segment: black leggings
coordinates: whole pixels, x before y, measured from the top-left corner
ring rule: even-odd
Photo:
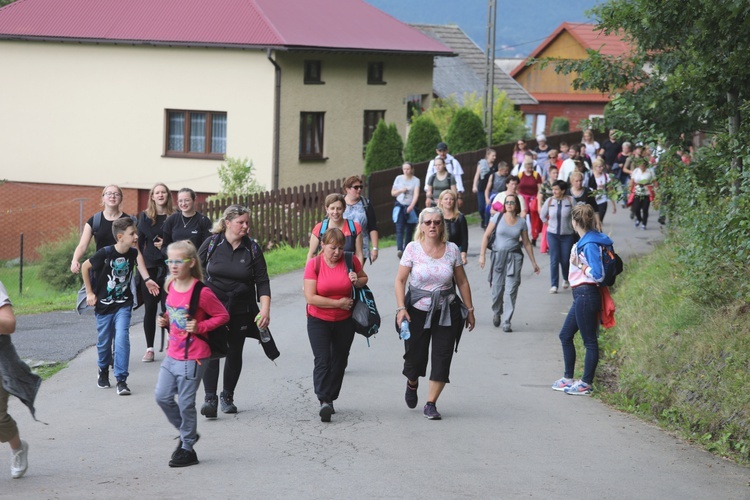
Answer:
[[[236,387],[242,370],[243,362],[243,351],[246,335],[252,326],[253,320],[250,314],[235,314],[231,316],[229,324],[230,332],[228,346],[228,353],[225,359],[223,377],[223,390],[233,394]],[[219,359],[210,360],[203,378],[204,387],[206,395],[215,395],[217,392],[219,373]]]
[[[143,326],[148,349],[154,347],[156,327],[156,317],[162,294],[166,293],[163,289],[164,283],[166,276],[166,267],[149,267],[148,270],[149,275],[159,286],[161,294],[156,296],[151,295],[147,288],[146,283],[141,280],[144,314]]]
[[[424,329],[427,313],[410,306],[408,310],[411,319],[410,328],[411,338],[405,341],[404,367],[402,373],[410,380],[414,381],[426,375],[427,364],[431,359],[431,368],[429,380],[448,383],[452,358],[458,335],[462,328],[461,312],[457,302],[451,305],[451,321],[453,326],[439,326],[440,311],[434,311],[430,329]],[[430,343],[432,343],[432,348],[430,353]]]
[[[646,227],[648,219],[650,203],[650,199],[648,195],[644,196],[635,196],[633,201],[632,208],[634,214],[637,221],[644,226]]]

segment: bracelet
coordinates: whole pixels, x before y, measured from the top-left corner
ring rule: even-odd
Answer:
[[[370,250],[375,251],[379,251],[379,248],[378,247],[374,247]]]
[[[468,312],[474,312],[475,308],[474,310],[474,307],[470,307],[466,310],[468,310]]]
[[[408,308],[404,307],[399,307],[396,309],[396,313],[401,312],[399,311],[404,311]]]
[[[144,283],[149,281],[153,281],[153,280],[150,276],[144,279]]]

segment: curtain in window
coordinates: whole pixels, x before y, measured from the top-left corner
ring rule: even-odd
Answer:
[[[168,150],[173,151],[184,151],[184,113],[180,112],[169,112],[169,133]]]
[[[219,153],[223,154],[226,153],[226,136],[227,116],[222,114],[212,115],[212,124],[211,153]]]
[[[190,113],[190,152],[197,152],[201,153],[206,152],[205,146],[206,138],[206,113]]]

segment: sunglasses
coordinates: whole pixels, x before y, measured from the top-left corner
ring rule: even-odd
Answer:
[[[364,187],[361,185],[354,185],[349,188],[352,189],[360,190]]]
[[[179,266],[184,264],[187,262],[191,261],[193,259],[187,258],[189,259],[180,259],[170,260],[168,259],[164,261],[166,265],[177,265]]]
[[[441,224],[442,222],[442,220],[438,219],[433,219],[431,220],[425,220],[424,219],[423,224],[427,226],[435,225],[437,226]]]

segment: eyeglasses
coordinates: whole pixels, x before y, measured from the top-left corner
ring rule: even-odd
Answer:
[[[515,205],[516,205],[516,201],[512,200],[507,200],[509,201],[505,201],[504,204]]]
[[[354,185],[349,188],[352,189],[360,190],[364,187],[361,185]]]
[[[164,261],[166,265],[176,265],[180,266],[192,260],[193,259],[187,258],[189,259],[178,259],[170,260],[168,259]]]
[[[443,222],[442,221],[441,219],[433,219],[431,220],[424,220],[423,223],[424,225],[429,226],[434,225],[438,226],[439,225]]]
[[[105,192],[104,194],[103,192],[103,197],[121,197],[122,195],[118,192]]]

